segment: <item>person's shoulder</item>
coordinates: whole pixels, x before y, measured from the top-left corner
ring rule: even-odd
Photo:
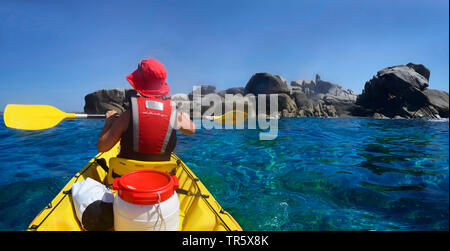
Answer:
[[[116,123],[121,127],[124,132],[128,126],[128,125],[130,118],[130,114],[131,114],[129,110],[125,110],[127,111],[123,112],[115,122]]]
[[[126,121],[128,121],[131,114],[130,110],[128,110],[124,111],[120,116],[119,119]]]

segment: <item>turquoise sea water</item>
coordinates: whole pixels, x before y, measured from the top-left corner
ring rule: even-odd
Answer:
[[[240,224],[244,230],[449,230],[449,121],[405,120],[382,120],[359,118],[324,119],[320,118],[294,118],[279,120],[279,137],[272,141],[259,141],[259,130],[198,130],[196,134],[189,136],[178,134],[178,144],[175,151],[203,182],[218,201]],[[47,205],[64,184],[96,154],[96,139],[103,125],[104,120],[66,120],[54,128],[41,131],[21,131],[7,128],[0,122],[0,230],[24,230],[40,210]]]

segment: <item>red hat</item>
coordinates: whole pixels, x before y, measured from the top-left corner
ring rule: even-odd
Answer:
[[[141,62],[136,70],[132,73],[126,77],[129,82],[137,92],[138,92],[143,96],[149,97],[150,96],[164,96],[169,94],[169,85],[165,82],[167,75],[166,70],[162,63],[154,59],[146,59]]]

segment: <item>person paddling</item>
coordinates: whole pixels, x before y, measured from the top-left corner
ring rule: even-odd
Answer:
[[[165,82],[167,74],[165,67],[158,61],[154,59],[147,59],[140,62],[137,69],[126,78],[138,93],[137,97],[132,97],[130,101],[130,109],[118,116],[117,111],[107,111],[105,124],[99,136],[97,143],[97,148],[99,152],[105,152],[109,150],[120,140],[120,152],[118,157],[130,159],[150,161],[157,161],[170,160],[171,153],[175,148],[177,140],[176,133],[177,129],[185,134],[195,134],[195,125],[190,119],[189,115],[176,111],[176,105],[167,96],[169,93],[169,85]]]

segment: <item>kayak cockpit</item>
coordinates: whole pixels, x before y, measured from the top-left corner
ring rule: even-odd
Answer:
[[[84,230],[77,218],[75,210],[72,202],[71,191],[72,184],[90,178],[107,185],[112,184],[113,176],[119,176],[131,171],[145,169],[149,169],[175,173],[179,181],[179,186],[184,193],[177,193],[180,203],[179,218],[180,222],[178,231],[229,231],[242,230],[238,223],[234,220],[232,216],[223,209],[204,185],[186,165],[173,152],[170,161],[152,162],[147,162],[121,159],[117,157],[117,148],[113,146],[113,149],[104,153],[100,153],[94,158],[89,161],[64,187],[55,197],[36,217],[31,223],[27,230],[48,231],[79,231]],[[106,169],[104,163],[109,163]]]

